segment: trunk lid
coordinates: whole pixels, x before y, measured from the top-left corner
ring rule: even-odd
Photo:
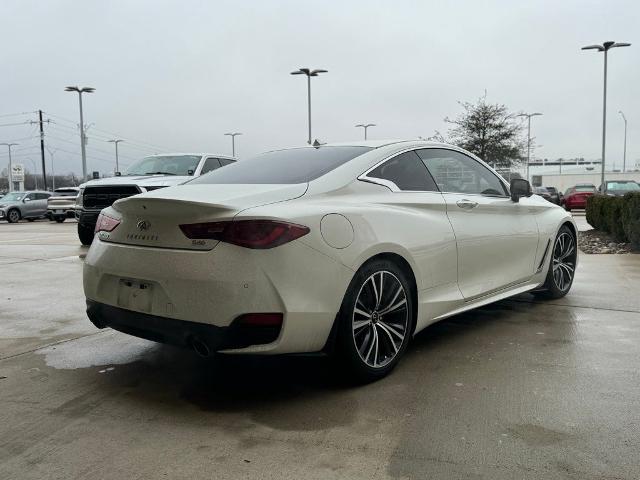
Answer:
[[[121,222],[113,232],[100,232],[99,236],[102,240],[117,243],[150,247],[198,250],[211,250],[218,242],[214,240],[193,240],[186,237],[179,227],[180,224],[211,222],[233,219],[238,213],[245,209],[298,198],[306,193],[307,183],[290,185],[232,185],[228,184],[186,185],[167,188],[119,200],[112,205],[121,218]]]

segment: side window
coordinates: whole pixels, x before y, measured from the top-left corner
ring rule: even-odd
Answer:
[[[219,160],[221,164],[221,166],[225,166],[235,162],[234,160],[221,158]]]
[[[418,155],[413,151],[409,151],[396,156],[387,161],[367,174],[368,177],[386,180],[393,182],[400,190],[407,191],[437,191],[436,184]]]
[[[219,159],[210,157],[211,158],[207,158],[202,169],[201,174],[204,174],[214,170],[221,167]]]
[[[493,196],[504,196],[508,195],[504,185],[494,173],[476,160],[456,151],[444,149],[423,149],[416,151],[433,177],[440,191],[444,192],[474,194]]]
[[[50,195],[45,193],[40,193],[36,194],[36,199],[40,200],[44,200],[48,199]]]

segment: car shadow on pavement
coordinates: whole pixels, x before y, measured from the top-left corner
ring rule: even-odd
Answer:
[[[383,399],[397,388],[408,388],[417,381],[426,389],[430,381],[443,381],[429,375],[439,369],[445,369],[451,358],[462,356],[470,338],[482,337],[481,342],[489,343],[483,330],[500,328],[518,311],[529,312],[536,308],[527,303],[504,301],[444,320],[428,327],[416,336],[404,359],[391,375],[380,381],[366,385],[355,385],[349,382],[328,358],[319,356],[249,356],[219,355],[209,358],[202,358],[190,351],[159,345],[134,362],[118,366],[108,375],[100,376],[97,387],[103,395],[123,397],[135,408],[163,411],[168,415],[181,417],[185,422],[195,419],[185,408],[185,403],[216,418],[236,417],[249,418],[254,422],[283,430],[319,430],[352,423],[365,396],[373,395]],[[527,323],[525,317],[517,321]]]

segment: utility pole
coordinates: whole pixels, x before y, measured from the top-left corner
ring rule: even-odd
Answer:
[[[44,190],[47,190],[46,168],[45,161],[45,152],[44,133],[43,124],[44,122],[48,123],[51,121],[48,119],[43,121],[43,114],[42,110],[38,110],[39,120],[34,122],[35,121],[29,122],[32,124],[39,123],[40,137],[41,156],[42,168],[42,172],[43,178]]]

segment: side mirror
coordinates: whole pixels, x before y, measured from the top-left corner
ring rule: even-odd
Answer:
[[[532,190],[529,181],[522,179],[512,179],[510,183],[510,188],[511,198],[513,202],[519,202],[520,197],[530,197],[532,194]]]
[[[28,197],[23,199],[23,203],[27,203],[27,202],[31,201],[31,198]]]

